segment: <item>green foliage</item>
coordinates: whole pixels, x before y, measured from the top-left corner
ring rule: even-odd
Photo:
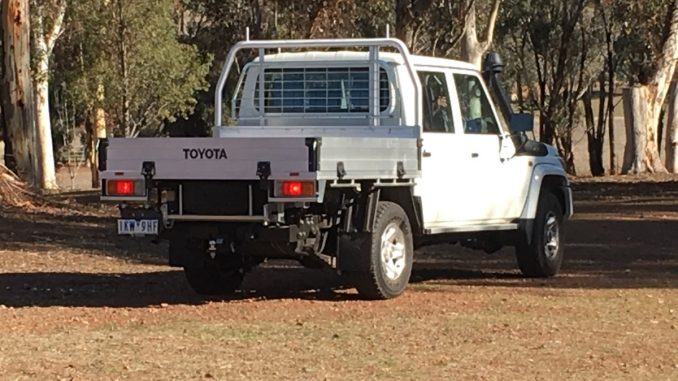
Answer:
[[[656,74],[658,62],[665,42],[668,37],[672,0],[603,0],[603,5],[609,9],[612,18],[617,21],[621,31],[620,36],[614,48],[623,59],[624,64],[622,73],[629,83],[648,84]]]
[[[102,107],[107,113],[116,135],[134,136],[141,135],[155,135],[161,132],[165,124],[192,113],[196,104],[195,92],[207,88],[206,76],[210,66],[211,56],[200,52],[196,46],[179,42],[177,36],[177,27],[174,17],[174,0],[136,1],[114,0],[81,0],[73,2],[68,19],[68,36],[60,48],[62,53],[67,53],[70,57],[62,54],[60,65],[64,71],[59,79],[65,84],[71,97],[77,99],[81,109],[90,114],[95,107]]]

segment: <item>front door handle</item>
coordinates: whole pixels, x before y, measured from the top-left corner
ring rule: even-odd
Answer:
[[[431,157],[432,155],[432,153],[425,150],[424,150],[422,154],[423,157]]]
[[[471,156],[473,158],[478,158],[479,156],[479,154],[477,153],[472,153]]]

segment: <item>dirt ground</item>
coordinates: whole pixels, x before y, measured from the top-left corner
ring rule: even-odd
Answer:
[[[190,291],[181,272],[164,266],[166,246],[114,236],[114,208],[100,205],[92,193],[75,193],[51,197],[49,204],[24,210],[0,209],[0,380],[154,380],[161,379],[278,380],[344,380],[541,379],[678,380],[678,178],[631,180],[621,178],[579,182],[575,185],[576,217],[568,226],[567,257],[562,274],[551,280],[527,280],[520,277],[510,248],[490,256],[448,245],[419,249],[412,283],[405,295],[389,302],[359,301],[354,290],[343,288],[334,273],[302,269],[288,263],[270,263],[250,274],[241,292],[228,299],[203,299]]]

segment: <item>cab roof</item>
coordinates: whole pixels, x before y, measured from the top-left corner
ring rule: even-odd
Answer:
[[[321,61],[334,62],[341,61],[350,62],[352,61],[367,62],[369,57],[367,52],[345,51],[324,52],[318,51],[311,51],[307,52],[290,52],[268,55],[263,58],[265,62],[281,63],[288,62]],[[430,66],[479,71],[476,67],[470,63],[461,61],[441,58],[415,55],[410,56],[413,65],[418,66]],[[379,61],[387,63],[403,64],[404,60],[400,54],[387,52],[379,52]],[[251,62],[259,62],[258,57]]]

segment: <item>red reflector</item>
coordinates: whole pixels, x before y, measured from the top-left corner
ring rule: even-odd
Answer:
[[[282,196],[287,197],[311,197],[315,196],[315,186],[313,182],[299,181],[285,181],[282,183],[281,190]]]
[[[130,180],[109,180],[107,184],[108,195],[127,196],[134,195],[135,191],[135,185],[134,181]]]

